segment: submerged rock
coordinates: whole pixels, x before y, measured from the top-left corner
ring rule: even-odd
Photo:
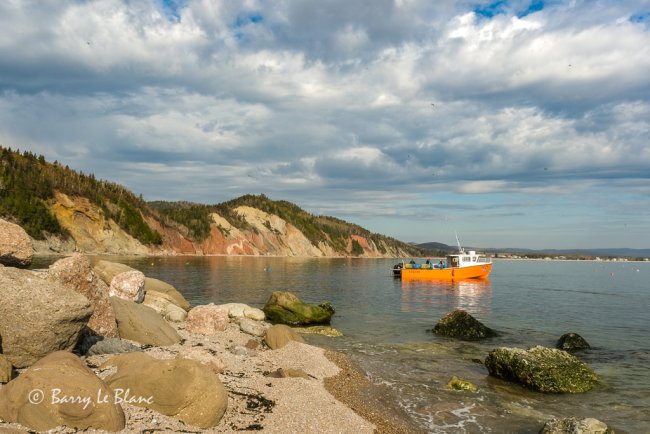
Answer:
[[[476,392],[478,391],[478,387],[472,383],[466,380],[461,379],[455,376],[453,376],[451,380],[448,382],[447,387],[454,390],[465,391]]]
[[[292,292],[287,292],[275,291],[271,295],[263,309],[268,321],[278,324],[285,324],[295,326],[315,324],[328,324],[334,312],[334,310],[330,303],[324,303],[320,305],[307,304],[302,301]]]
[[[497,336],[495,331],[487,327],[468,313],[460,308],[449,313],[439,320],[432,331],[439,335],[468,340],[474,340]]]
[[[560,337],[556,345],[556,348],[567,351],[571,351],[587,349],[591,348],[585,339],[576,333],[566,333]]]
[[[329,326],[318,325],[316,326],[304,327],[300,327],[294,328],[295,331],[302,334],[317,334],[322,336],[333,337],[340,337],[344,335],[338,330]]]
[[[484,362],[490,375],[510,381],[516,382],[537,391],[552,393],[581,393],[590,390],[600,383],[598,377],[586,364],[567,352],[539,346],[526,350],[515,348],[498,348],[490,352]]]
[[[554,419],[546,423],[540,432],[540,434],[614,434],[614,431],[611,429],[603,422],[593,418],[587,418],[579,419],[571,416],[570,418]]]

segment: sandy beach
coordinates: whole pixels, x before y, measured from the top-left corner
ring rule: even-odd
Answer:
[[[228,407],[224,416],[216,427],[205,429],[194,427],[151,410],[122,402],[127,427],[121,433],[143,432],[214,433],[227,433],[239,431],[257,431],[267,433],[406,433],[418,432],[386,415],[370,392],[372,385],[363,373],[356,369],[344,354],[293,341],[279,350],[271,350],[257,338],[242,332],[236,323],[231,322],[225,331],[211,335],[199,335],[186,331],[182,323],[173,325],[185,341],[180,344],[164,347],[145,348],[145,353],[157,359],[187,358],[206,364],[217,372],[228,393]],[[113,370],[100,367],[113,355],[83,357],[86,364],[101,378],[106,378]],[[0,422],[0,432],[31,432],[20,425]],[[79,432],[96,433],[105,431],[60,427],[48,432],[55,434]],[[302,376],[278,378],[282,373]]]

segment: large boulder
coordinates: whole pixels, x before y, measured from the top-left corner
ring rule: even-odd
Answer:
[[[155,310],[166,319],[173,322],[180,322],[185,320],[187,316],[187,312],[182,308],[172,302],[166,294],[159,292],[150,290],[145,292],[143,304],[154,309]]]
[[[295,341],[301,343],[305,343],[304,339],[289,326],[282,324],[276,324],[267,329],[264,340],[268,347],[273,350],[282,348],[290,342]]]
[[[515,348],[498,348],[490,352],[485,361],[485,365],[490,375],[510,381],[516,382],[536,391],[552,393],[581,393],[590,390],[600,383],[598,377],[586,364],[567,352],[539,346],[526,350]]]
[[[0,418],[6,421],[19,423],[33,430],[44,431],[61,426],[82,429],[92,428],[101,430],[118,431],[125,428],[125,417],[120,405],[114,402],[113,393],[106,384],[99,378],[77,357],[70,353],[59,351],[51,354],[40,360],[3,387],[0,391]]]
[[[99,260],[94,263],[93,268],[96,274],[108,285],[110,285],[113,278],[118,274],[129,271],[137,271],[134,269],[124,264],[103,260]]]
[[[484,325],[467,312],[461,309],[456,309],[446,315],[438,321],[433,330],[438,335],[467,340],[476,340],[496,336],[496,332]]]
[[[170,302],[183,309],[187,312],[191,309],[191,305],[175,287],[163,281],[154,278],[146,277],[145,280],[145,294],[153,291],[163,295],[158,295],[169,300]]]
[[[143,303],[145,291],[144,289],[145,277],[143,273],[137,270],[133,270],[117,274],[112,278],[109,289],[109,296],[116,297],[135,302],[136,303]]]
[[[0,264],[16,267],[26,267],[31,264],[33,257],[33,248],[31,239],[27,233],[20,226],[2,219],[0,219]]]
[[[556,344],[556,348],[567,351],[571,351],[582,350],[591,348],[587,341],[577,333],[566,333],[559,338]]]
[[[130,353],[116,356],[107,361],[102,367],[114,366],[118,371],[105,380],[114,389],[126,390],[137,400],[132,404],[151,409],[166,415],[177,418],[188,424],[202,428],[208,428],[216,426],[226,411],[228,402],[227,392],[214,371],[209,367],[196,361],[187,359],[157,360],[143,353]]]
[[[118,331],[121,338],[135,341],[141,344],[146,344],[156,346],[164,346],[173,345],[180,342],[181,338],[173,327],[166,322],[155,310],[149,307],[126,300],[115,297],[109,297],[115,313],[118,327]]]
[[[212,303],[209,304],[197,306],[191,309],[188,314],[185,325],[187,331],[198,334],[208,335],[217,333],[226,330],[229,321],[228,312]]]
[[[86,326],[93,312],[89,300],[81,294],[66,288],[61,284],[38,277],[30,271],[0,266],[0,336],[2,336],[2,351],[15,368],[21,368],[29,366],[48,354],[59,350],[70,351],[74,348],[82,331]]]
[[[95,334],[108,337],[118,337],[116,318],[108,295],[108,286],[93,270],[90,260],[87,255],[77,254],[57,261],[48,268],[48,279],[57,281],[67,288],[75,291],[85,296],[91,302],[93,313],[88,323],[88,327]]]
[[[263,310],[268,320],[273,323],[290,325],[295,326],[315,324],[325,324],[329,323],[335,311],[329,303],[318,305],[307,304],[303,302],[292,292],[286,292],[276,291],[272,293]]]
[[[614,431],[608,427],[605,423],[594,418],[584,418],[580,419],[573,417],[568,418],[554,419],[546,423],[540,432],[540,434],[614,434]]]

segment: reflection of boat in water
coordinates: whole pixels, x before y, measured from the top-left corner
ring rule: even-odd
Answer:
[[[455,309],[463,309],[474,315],[485,316],[491,312],[492,298],[492,286],[490,280],[486,279],[469,279],[457,281],[447,280],[401,280],[396,283],[396,288],[400,288],[401,311],[426,312],[448,312]]]
[[[393,267],[393,276],[399,277],[403,280],[447,280],[484,279],[488,277],[493,265],[491,259],[484,255],[478,254],[474,251],[465,252],[459,245],[459,253],[447,255],[444,261],[442,260],[437,264],[430,263],[428,259],[426,263],[419,264],[414,261],[398,264]]]

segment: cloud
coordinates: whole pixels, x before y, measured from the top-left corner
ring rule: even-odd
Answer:
[[[241,2],[154,0],[131,2],[116,0],[72,1],[2,2],[0,13],[0,144],[29,149],[95,175],[120,182],[149,199],[185,199],[210,203],[227,200],[241,194],[263,192],[319,212],[330,212],[399,237],[417,237],[416,229],[405,231],[402,218],[426,219],[425,212],[470,226],[473,215],[497,226],[522,212],[515,204],[526,203],[530,213],[541,212],[548,220],[564,209],[575,209],[576,214],[613,218],[605,204],[647,201],[650,163],[650,42],[646,4],[641,1],[608,2],[566,1],[429,2],[424,0],[334,1],[316,3],[303,0]],[[571,208],[580,196],[594,198],[588,207]],[[532,219],[527,233],[534,235],[539,219]]]

